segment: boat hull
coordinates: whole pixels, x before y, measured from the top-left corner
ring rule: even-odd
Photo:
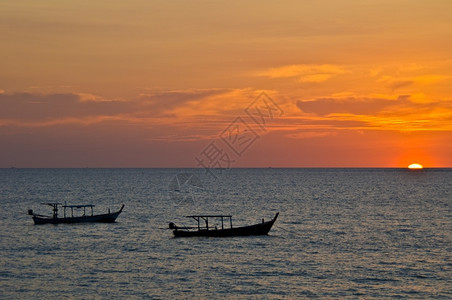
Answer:
[[[234,228],[220,229],[206,230],[208,229],[194,230],[187,230],[175,229],[173,232],[175,237],[194,237],[198,236],[213,237],[223,237],[244,236],[267,235],[271,229],[279,214],[275,214],[277,215],[270,221],[248,226]]]
[[[94,222],[107,223],[114,223],[117,218],[122,211],[124,206],[124,204],[119,211],[113,213],[96,215],[91,216],[69,217],[62,218],[40,217],[42,216],[33,215],[32,219],[33,219],[35,225],[48,224],[53,224],[76,223]]]

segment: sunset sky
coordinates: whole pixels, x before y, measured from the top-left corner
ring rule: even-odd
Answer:
[[[0,0],[0,167],[329,167],[406,167],[413,162],[429,167],[452,167],[452,0],[410,0],[226,1],[153,1],[149,0],[109,1]]]

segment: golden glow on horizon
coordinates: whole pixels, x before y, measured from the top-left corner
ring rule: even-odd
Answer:
[[[423,169],[423,166],[422,165],[417,163],[412,163],[414,164],[411,164],[407,167],[412,170],[416,170]]]

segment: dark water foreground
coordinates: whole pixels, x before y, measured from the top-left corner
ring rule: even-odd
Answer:
[[[394,169],[236,169],[224,171],[216,180],[199,170],[155,169],[0,169],[0,299],[25,299],[36,298],[121,299],[215,298],[219,297],[252,299],[291,298],[365,298],[452,299],[452,169],[440,169],[413,171]],[[173,238],[171,231],[164,229],[170,221],[181,225],[191,221],[182,216],[199,213],[233,214],[236,225],[252,224],[272,217],[278,210],[280,215],[269,236],[224,238]],[[45,201],[65,201],[69,204],[94,203],[98,213],[119,209],[121,203],[127,205],[115,224],[35,225],[26,213],[29,208],[47,214],[48,208],[38,204]]]

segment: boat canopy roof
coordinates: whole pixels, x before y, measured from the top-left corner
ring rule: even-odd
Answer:
[[[44,205],[48,205],[53,206],[62,205],[62,203],[54,202],[47,202],[43,203],[40,204]]]
[[[189,215],[191,216],[187,216],[185,217],[192,218],[232,218],[232,215]]]
[[[92,204],[70,205],[63,205],[61,204],[63,203],[53,202],[46,202],[44,203],[40,203],[43,205],[48,205],[53,206],[62,205],[62,207],[65,208],[83,208],[88,207],[92,208],[96,206]]]
[[[92,204],[84,204],[82,205],[63,205],[63,207],[68,208],[78,208],[91,207],[91,208],[96,206]]]

